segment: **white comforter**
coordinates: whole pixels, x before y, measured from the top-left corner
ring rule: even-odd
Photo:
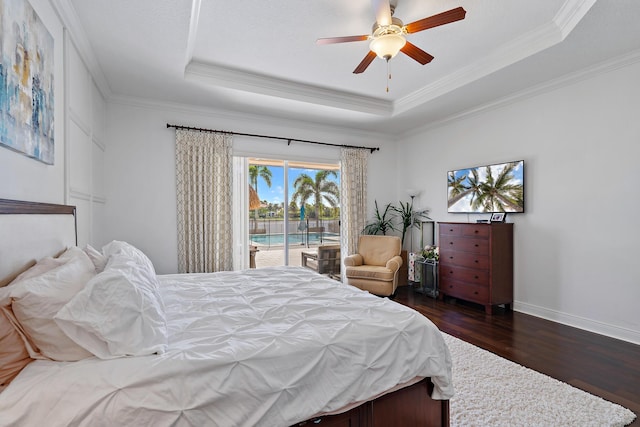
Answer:
[[[94,426],[287,426],[324,412],[334,411],[350,403],[367,400],[397,385],[419,377],[431,377],[435,385],[432,398],[446,399],[452,396],[450,354],[438,329],[422,315],[390,300],[376,297],[303,268],[274,267],[240,272],[159,276],[168,317],[169,350],[161,356],[133,357],[110,360],[87,359],[77,362],[33,361],[0,395],[0,425]]]

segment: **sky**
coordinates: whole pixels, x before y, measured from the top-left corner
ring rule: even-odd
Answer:
[[[285,199],[284,194],[284,168],[277,166],[266,166],[272,171],[271,183],[271,187],[268,187],[262,178],[258,177],[258,193],[260,200],[276,204],[282,203]],[[289,168],[288,176],[289,188],[289,202],[291,202],[291,197],[295,190],[293,184],[296,179],[300,174],[304,173],[315,179],[316,169]],[[340,182],[334,177],[329,177],[329,179],[338,183]]]

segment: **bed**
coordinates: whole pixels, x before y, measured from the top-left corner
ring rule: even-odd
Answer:
[[[30,360],[0,392],[0,425],[97,426],[128,425],[181,426],[278,426],[319,424],[335,426],[449,426],[449,398],[453,395],[450,354],[438,329],[419,313],[384,298],[380,298],[322,276],[304,267],[280,267],[208,274],[156,275],[145,256],[125,242],[113,242],[91,256],[87,248],[77,248],[75,208],[69,206],[0,200],[0,305],[9,301],[16,310],[30,300],[14,289],[23,283],[38,284],[41,276],[28,277],[45,260],[63,265],[81,261],[86,270],[86,254],[96,270],[78,280],[82,285],[66,298],[59,297],[54,319],[45,319],[66,336],[38,345],[13,313],[10,321],[26,345]],[[135,270],[124,294],[114,278],[117,272]],[[139,302],[108,305],[114,297]],[[145,312],[133,318],[130,310]],[[145,289],[144,279],[155,285]],[[21,273],[27,278],[12,282]],[[42,314],[56,305],[47,304]]]

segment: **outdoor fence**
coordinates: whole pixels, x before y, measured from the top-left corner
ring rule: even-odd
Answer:
[[[328,242],[336,242],[339,238],[340,228],[338,219],[321,219],[316,223],[316,219],[306,219],[302,222],[299,220],[289,220],[287,226],[289,243],[308,246],[312,246]],[[283,219],[260,218],[256,220],[252,218],[250,221],[250,236],[252,243],[262,246],[282,246],[284,241],[285,224]]]

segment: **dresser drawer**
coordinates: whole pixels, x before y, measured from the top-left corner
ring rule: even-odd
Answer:
[[[449,265],[453,265],[471,268],[482,269],[489,269],[489,256],[487,255],[470,252],[466,252],[442,249],[440,255],[440,262]]]
[[[462,235],[467,237],[488,238],[490,234],[490,226],[482,224],[478,224],[476,225],[472,224],[464,227],[463,226]]]
[[[483,304],[490,302],[489,293],[489,289],[484,286],[475,285],[464,283],[445,277],[443,277],[441,281],[440,291],[444,294],[466,300]]]
[[[462,235],[463,231],[463,227],[464,228],[466,224],[458,224],[443,223],[439,224],[439,234],[442,235],[449,235],[458,236]]]
[[[442,279],[447,278],[461,282],[489,287],[489,270],[484,270],[468,268],[464,268],[445,263],[441,261],[439,269],[440,276]]]
[[[440,252],[458,251],[469,252],[481,254],[487,254],[489,250],[489,241],[481,238],[470,238],[448,235],[442,235],[440,241]]]
[[[459,223],[441,223],[439,226],[439,231],[440,235],[464,236],[469,237],[474,237],[488,238],[490,234],[490,227],[485,224]]]

